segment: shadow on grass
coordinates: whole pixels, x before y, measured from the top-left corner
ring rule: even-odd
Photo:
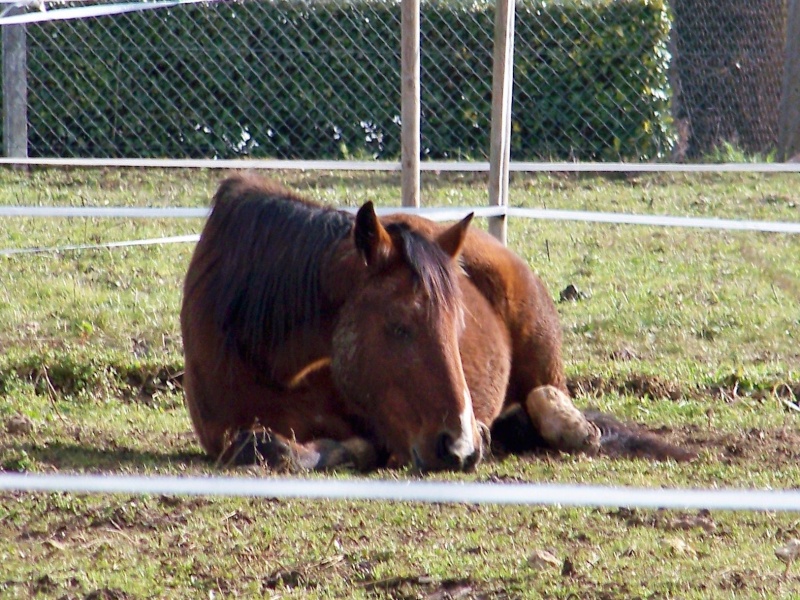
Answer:
[[[18,453],[24,452],[30,462],[37,465],[54,467],[60,470],[106,471],[155,469],[166,470],[207,467],[212,464],[206,455],[200,451],[144,451],[120,446],[116,448],[95,448],[84,445],[60,442],[50,442],[45,445],[26,443],[15,446]]]

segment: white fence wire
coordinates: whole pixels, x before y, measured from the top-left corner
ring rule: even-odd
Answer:
[[[455,221],[472,212],[477,218],[490,218],[499,216],[548,220],[650,226],[696,228],[735,231],[750,231],[795,234],[800,233],[800,223],[654,215],[644,215],[617,213],[547,209],[532,209],[500,206],[496,207],[429,208],[416,209],[400,208],[377,208],[377,214],[382,215],[400,212],[416,214],[435,221]],[[179,208],[70,207],[0,206],[0,217],[71,218],[77,217],[90,218],[205,218],[209,211],[204,208]],[[176,243],[192,243],[199,239],[199,235],[183,235],[92,244],[78,244],[50,247],[0,248],[0,256],[150,245]],[[356,210],[350,208],[345,210],[352,212]]]
[[[91,18],[105,16],[111,16],[143,11],[175,7],[179,5],[188,5],[202,2],[207,3],[216,2],[220,0],[183,0],[152,2],[138,2],[96,5],[56,9],[46,11],[44,0],[12,1],[2,3],[27,8],[40,9],[39,12],[34,12],[22,14],[0,16],[0,26],[7,25],[17,25],[56,21]]]
[[[166,169],[191,168],[235,170],[338,171],[366,171],[383,172],[402,171],[401,162],[382,161],[324,160],[218,159],[144,159],[52,158],[0,157],[0,165],[96,168],[104,167],[117,168],[143,168]],[[533,162],[511,161],[508,171],[520,173],[549,172],[582,173],[800,173],[800,162],[704,163],[641,163],[619,162]],[[475,173],[490,172],[489,161],[425,161],[420,163],[420,170],[431,173],[450,172]]]
[[[800,490],[775,491],[723,489],[654,489],[581,485],[493,483],[418,481],[357,480],[221,477],[124,476],[116,475],[44,475],[0,474],[0,491],[98,493],[224,496],[293,499],[360,500],[440,503],[539,505],[590,507],[608,507],[770,511],[800,512]]]

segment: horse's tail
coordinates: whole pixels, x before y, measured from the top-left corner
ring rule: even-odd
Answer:
[[[636,424],[627,424],[608,414],[595,410],[586,410],[582,412],[590,423],[596,427],[600,434],[598,452],[603,455],[615,457],[636,457],[663,460],[671,459],[682,462],[689,461],[697,457],[697,453],[689,449],[683,448],[669,442],[657,435]]]

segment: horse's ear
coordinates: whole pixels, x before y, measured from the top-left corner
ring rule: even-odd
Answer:
[[[475,214],[470,212],[466,217],[437,236],[436,241],[445,253],[455,259],[459,256],[463,247],[466,237],[467,230]]]
[[[393,248],[393,243],[389,234],[380,222],[377,216],[372,202],[368,201],[357,212],[354,230],[354,239],[356,247],[368,265],[374,265],[378,260],[388,258]]]

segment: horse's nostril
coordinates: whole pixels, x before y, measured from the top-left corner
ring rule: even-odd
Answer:
[[[452,436],[447,432],[441,432],[437,437],[435,447],[437,458],[446,462],[452,462],[457,458],[453,453],[451,449],[453,442]]]
[[[483,455],[482,450],[479,446],[477,449],[464,459],[462,465],[462,471],[473,471],[481,460]]]

